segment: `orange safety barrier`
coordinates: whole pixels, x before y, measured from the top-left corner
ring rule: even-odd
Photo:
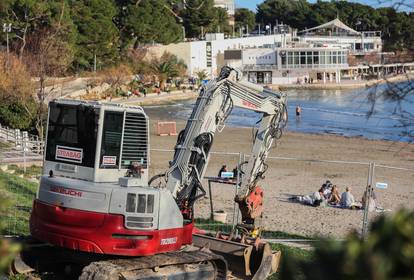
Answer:
[[[173,136],[177,135],[176,128],[176,122],[157,122],[157,135],[160,136]]]

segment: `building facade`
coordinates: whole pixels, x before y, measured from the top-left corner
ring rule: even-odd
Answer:
[[[323,83],[332,82],[340,83],[342,79],[360,79],[372,72],[377,75],[391,71],[404,71],[404,66],[394,66],[390,68],[382,65],[384,58],[382,51],[382,42],[379,31],[357,31],[347,26],[338,19],[336,19],[321,25],[298,32],[282,33],[267,35],[262,35],[225,39],[223,34],[206,34],[206,40],[185,42],[167,45],[157,45],[149,48],[149,55],[161,56],[165,52],[170,52],[186,62],[189,76],[195,76],[198,71],[206,71],[210,79],[216,77],[222,66],[227,65],[241,69],[251,82],[266,84],[282,84],[312,82],[319,82]],[[223,3],[228,1],[216,1],[217,5]],[[375,65],[374,69],[369,65]]]
[[[233,0],[214,0],[214,6],[222,8],[226,10],[229,16],[233,17],[235,14],[235,1]]]
[[[290,34],[274,34],[276,35],[257,36],[227,39],[216,39],[220,36],[205,35],[211,40],[184,42],[176,44],[151,46],[149,49],[149,56],[161,56],[165,51],[175,55],[186,63],[189,75],[194,76],[199,71],[206,71],[210,77],[214,77],[218,75],[219,70],[224,64],[224,51],[229,50],[257,49],[268,48],[274,48],[279,47],[290,38]]]

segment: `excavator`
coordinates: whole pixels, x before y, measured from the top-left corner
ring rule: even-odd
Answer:
[[[263,212],[263,190],[258,184],[268,168],[266,160],[274,140],[280,138],[286,121],[286,96],[243,80],[241,70],[225,66],[221,70],[220,75],[201,87],[196,103],[184,129],[179,133],[172,159],[166,172],[148,179],[150,162],[149,119],[141,107],[91,101],[67,100],[55,100],[50,102],[49,107],[43,171],[38,192],[34,201],[30,219],[31,240],[14,262],[12,271],[19,272],[45,271],[53,269],[65,271],[67,279],[78,278],[83,280],[136,279],[264,279],[276,271],[281,252],[273,252],[269,244],[260,238],[262,229],[258,224]],[[239,206],[242,221],[232,231],[214,234],[195,228],[195,202],[206,195],[202,182],[209,161],[215,134],[224,128],[226,120],[235,106],[261,113],[261,119],[255,135],[251,154],[246,161],[238,166],[237,194],[234,200]]]

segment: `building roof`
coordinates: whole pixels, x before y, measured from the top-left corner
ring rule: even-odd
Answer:
[[[341,29],[348,33],[352,34],[353,35],[358,35],[361,33],[351,28],[345,24],[337,18],[333,20],[318,26],[300,31],[301,33],[305,33],[318,30],[320,29],[324,29],[328,28],[332,29],[336,28],[337,29]]]

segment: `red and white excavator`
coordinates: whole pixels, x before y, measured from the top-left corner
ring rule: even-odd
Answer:
[[[286,120],[286,96],[242,80],[241,71],[224,66],[218,78],[212,80],[201,88],[198,98],[184,130],[179,133],[174,155],[167,171],[148,180],[149,156],[149,124],[147,116],[141,107],[126,106],[115,104],[66,100],[57,100],[50,102],[43,174],[30,218],[30,232],[34,239],[52,245],[43,250],[27,249],[15,264],[17,268],[29,263],[39,269],[44,261],[50,267],[62,262],[75,265],[81,265],[80,279],[228,279],[229,271],[241,278],[264,279],[276,269],[280,252],[272,252],[268,244],[260,240],[260,229],[254,221],[263,215],[263,191],[257,184],[267,169],[266,160],[274,139],[279,138]],[[254,140],[252,151],[247,163],[240,166],[238,194],[235,198],[241,212],[242,221],[237,228],[241,234],[235,232],[213,236],[202,234],[194,227],[194,206],[196,201],[205,195],[202,181],[209,159],[215,133],[221,131],[234,106],[262,113],[262,118]],[[156,179],[159,184],[151,186]]]

